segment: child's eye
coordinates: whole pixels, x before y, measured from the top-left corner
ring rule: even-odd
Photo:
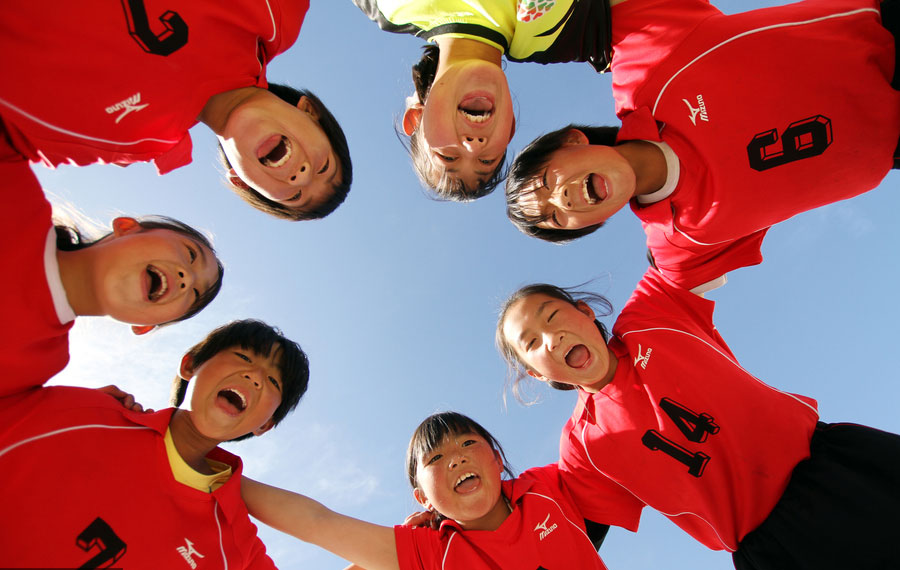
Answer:
[[[457,157],[452,157],[446,156],[436,152],[435,154],[443,161],[448,163],[453,162],[457,160]]]
[[[195,251],[192,247],[188,246],[186,246],[189,253],[190,258],[190,262],[192,263],[196,260],[197,255]]]
[[[531,350],[534,346],[536,341],[536,339],[531,339],[526,346],[526,351],[527,351]]]
[[[235,355],[244,360],[247,362],[252,362],[252,361],[249,357],[242,353],[238,352],[234,352]]]
[[[479,159],[479,162],[482,164],[490,166],[491,165],[497,160],[495,159]]]
[[[558,311],[558,309],[556,310],[554,310],[548,317],[547,321],[548,323],[552,321],[553,317],[554,318]]]
[[[195,303],[199,301],[200,297],[200,293],[198,289],[195,288],[193,291],[194,291],[195,299]]]
[[[430,465],[434,463],[439,460],[442,456],[441,454],[435,454],[435,455],[431,457],[426,461],[426,465]]]
[[[476,443],[477,443],[477,441],[473,439],[467,439],[469,440],[465,440],[462,444],[463,447],[467,447]]]
[[[273,377],[269,376],[268,378],[273,384],[276,388],[280,390],[281,389],[278,380]]]
[[[554,225],[558,227],[562,227],[562,225],[558,219],[556,211],[555,211],[551,213],[551,220]]]

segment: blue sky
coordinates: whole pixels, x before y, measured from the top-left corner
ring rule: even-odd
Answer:
[[[415,507],[404,471],[404,453],[411,432],[425,416],[439,410],[458,410],[480,421],[502,442],[516,471],[556,461],[559,433],[574,404],[574,395],[535,387],[543,401],[530,407],[501,401],[506,370],[492,344],[497,310],[509,292],[536,280],[571,286],[588,280],[620,310],[646,266],[643,234],[636,218],[624,210],[595,235],[561,247],[522,236],[505,218],[502,190],[471,204],[441,203],[426,198],[392,129],[411,86],[408,68],[418,59],[421,40],[383,33],[347,0],[314,0],[297,44],[270,65],[269,79],[312,89],[329,105],[348,132],[356,179],[346,204],[324,221],[294,223],[274,220],[248,207],[222,186],[210,132],[202,124],[194,129],[194,164],[159,178],[151,166],[36,169],[48,193],[105,224],[118,213],[171,215],[211,232],[227,270],[223,291],[212,305],[194,319],[138,339],[125,326],[105,319],[80,319],[72,334],[72,363],[53,383],[99,386],[116,382],[148,405],[163,408],[182,352],[215,326],[235,318],[256,317],[279,326],[307,350],[312,364],[311,388],[292,416],[262,438],[228,446],[244,458],[248,475],[312,496],[338,511],[385,525],[400,523]],[[775,387],[818,398],[822,420],[856,422],[900,433],[897,334],[900,306],[896,298],[900,244],[893,213],[899,177],[892,172],[878,189],[855,199],[804,214],[770,230],[764,248],[765,264],[733,273],[727,286],[713,293],[718,329],[747,369]],[[615,124],[609,77],[595,74],[587,64],[550,65],[512,64],[506,66],[518,113],[518,131],[510,148],[515,152],[539,134],[571,122]],[[646,509],[638,534],[613,529],[600,553],[610,568],[696,570],[732,567],[728,555],[707,550],[662,517]],[[342,559],[261,526],[260,532],[280,568],[344,568]],[[727,13],[765,4],[731,1],[713,2]]]

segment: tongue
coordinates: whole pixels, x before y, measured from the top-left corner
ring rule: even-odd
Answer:
[[[257,150],[257,158],[261,160],[274,150],[282,141],[282,136],[278,134],[275,134],[266,139]]]
[[[606,185],[605,180],[600,176],[596,174],[591,174],[591,184],[593,192],[600,201],[605,200],[608,196],[608,189]]]
[[[575,345],[567,354],[565,358],[567,364],[572,367],[579,368],[585,364],[589,356],[589,352],[584,345]]]
[[[462,100],[459,105],[458,108],[471,113],[484,113],[492,111],[494,105],[488,97],[480,96],[474,96],[472,97],[468,97]]]
[[[241,411],[234,401],[230,398],[236,398],[236,396],[230,395],[220,392],[218,395],[217,399],[220,405],[221,405],[232,414],[237,414]]]
[[[478,477],[471,477],[460,483],[456,488],[456,492],[467,493],[473,490],[478,484]]]

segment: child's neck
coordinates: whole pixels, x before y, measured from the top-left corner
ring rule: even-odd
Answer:
[[[197,117],[199,121],[205,124],[216,134],[221,134],[227,122],[230,113],[239,105],[248,99],[258,94],[262,88],[251,86],[231,90],[216,94],[210,97]]]
[[[636,182],[634,196],[650,194],[660,189],[665,185],[668,174],[665,156],[660,148],[649,142],[641,140],[633,140],[619,144],[615,148],[623,158],[627,160],[635,172]]]
[[[191,420],[191,414],[188,410],[176,409],[170,421],[169,427],[173,442],[178,453],[187,464],[197,472],[209,475],[214,473],[205,460],[206,456],[221,442],[207,437],[198,431]]]
[[[476,530],[495,531],[502,525],[512,512],[512,505],[501,491],[499,500],[486,515],[476,520],[470,521],[456,521],[464,530]]]
[[[98,316],[106,314],[95,292],[97,289],[96,278],[93,272],[92,248],[88,247],[80,250],[70,251],[57,251],[56,255],[62,284],[69,304],[77,316]]]
[[[438,37],[435,41],[440,50],[437,74],[448,66],[458,62],[476,59],[481,60],[501,66],[502,60],[502,51],[488,44],[476,40],[464,38]]]

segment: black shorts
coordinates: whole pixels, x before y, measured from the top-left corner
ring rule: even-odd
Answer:
[[[900,568],[900,436],[860,425],[818,423],[810,445],[811,457],[796,466],[785,492],[765,521],[743,539],[732,557],[737,570],[880,570]]]

